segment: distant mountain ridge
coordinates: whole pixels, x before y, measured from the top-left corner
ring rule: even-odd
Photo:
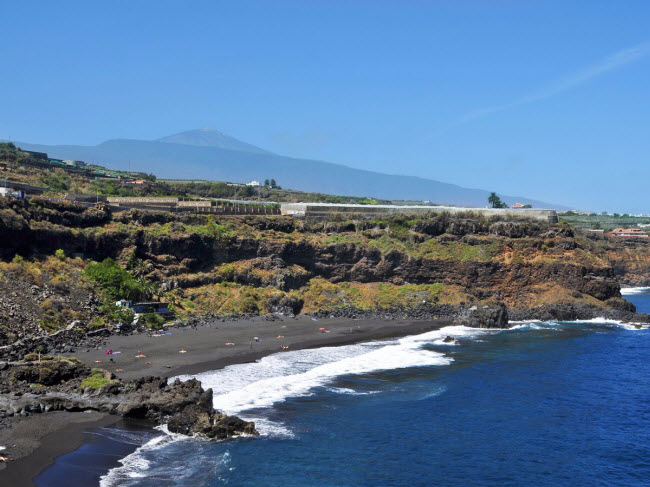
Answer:
[[[268,151],[247,143],[238,140],[208,126],[197,130],[191,130],[168,136],[156,140],[159,142],[172,143],[186,145],[204,147],[215,147],[228,150],[232,150],[255,153],[269,153]]]
[[[46,152],[52,157],[94,162],[122,170],[130,169],[152,173],[160,178],[171,179],[198,179],[235,182],[246,182],[253,180],[275,179],[283,187],[298,190],[350,196],[370,196],[384,199],[421,200],[434,203],[473,207],[486,207],[489,191],[462,187],[457,185],[411,176],[393,175],[352,168],[344,165],[315,160],[293,158],[272,153],[233,138],[213,129],[206,128],[183,132],[152,141],[124,139],[112,139],[95,146],[59,145],[45,145],[20,142],[14,143],[27,150]],[[564,206],[547,203],[520,196],[499,195],[510,205],[518,202],[540,208],[569,209]]]

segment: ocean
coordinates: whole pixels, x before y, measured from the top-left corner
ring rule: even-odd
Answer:
[[[198,375],[206,387],[214,387],[216,407],[256,422],[261,437],[212,442],[166,434],[164,428],[152,431],[103,428],[86,433],[87,440],[79,450],[62,456],[36,479],[36,485],[49,487],[83,485],[155,487],[170,486],[410,486],[526,486],[533,485],[650,486],[650,331],[605,321],[573,323],[516,323],[511,330],[485,330],[451,327],[421,335],[348,346],[295,351],[269,356],[254,364],[244,364]],[[643,312],[650,312],[650,292],[646,289],[625,294]],[[459,344],[444,344],[445,335],[455,336]]]

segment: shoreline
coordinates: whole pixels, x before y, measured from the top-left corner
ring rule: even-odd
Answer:
[[[279,318],[271,321],[262,318],[234,321],[218,321],[195,327],[169,327],[159,333],[141,333],[124,336],[110,336],[106,342],[106,348],[120,354],[107,355],[105,349],[79,350],[74,354],[62,354],[76,357],[89,366],[103,368],[126,380],[147,376],[173,377],[180,375],[191,375],[236,364],[252,362],[271,354],[294,350],[328,346],[338,346],[385,338],[394,338],[426,332],[455,324],[452,318],[417,320],[328,318],[319,320],[303,316],[295,318]]]
[[[109,426],[117,423],[123,418],[99,412],[85,413],[74,413],[57,411],[24,418],[9,431],[0,429],[0,442],[9,439],[16,443],[3,444],[9,451],[12,444],[17,445],[22,455],[8,463],[2,464],[6,467],[0,470],[0,482],[4,485],[23,486],[34,486],[33,482],[36,477],[55,462],[59,456],[77,450],[84,442],[84,433],[91,429]]]
[[[424,320],[362,319],[330,318],[317,320],[307,317],[283,318],[270,321],[260,318],[223,322],[218,321],[192,328],[168,327],[160,333],[140,333],[133,335],[108,337],[106,348],[122,353],[115,355],[106,355],[104,350],[93,349],[65,355],[75,356],[91,367],[102,367],[125,379],[133,379],[145,376],[161,376],[167,378],[180,375],[192,375],[241,363],[249,363],[282,351],[346,345],[363,342],[420,334],[454,324],[453,318],[445,318]],[[101,413],[74,413],[50,412],[19,419],[13,427],[0,430],[0,445],[8,447],[3,453],[11,455],[11,460],[0,472],[0,482],[10,485],[34,485],[33,481],[59,457],[76,450],[82,445],[84,432],[91,429],[115,424],[125,418]],[[11,445],[16,444],[14,437],[32,439],[15,455]],[[147,357],[138,358],[138,350]]]

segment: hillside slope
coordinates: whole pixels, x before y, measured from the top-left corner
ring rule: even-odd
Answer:
[[[223,145],[237,149],[214,146],[221,138],[193,132],[188,134],[180,134],[156,141],[146,141],[122,139],[110,140],[95,146],[55,145],[43,145],[18,142],[22,148],[47,153],[54,157],[101,163],[115,169],[125,170],[130,169],[153,173],[162,178],[204,179],[221,181],[244,182],[254,179],[261,180],[272,177],[285,188],[350,196],[369,196],[386,199],[425,200],[437,203],[479,207],[486,206],[489,191],[466,188],[438,181],[409,176],[392,175],[351,168],[347,166],[328,162],[293,158],[265,152],[253,146],[249,148],[235,144],[231,138]],[[542,202],[519,196],[503,196],[504,200],[511,204],[519,202],[541,208],[567,209],[559,205]]]
[[[570,227],[537,222],[486,220],[477,215],[441,215],[412,219],[399,218],[377,221],[307,222],[284,217],[234,217],[180,216],[129,211],[112,214],[107,207],[87,208],[77,204],[35,199],[30,201],[0,198],[0,230],[7,240],[0,253],[0,347],[22,335],[62,329],[76,319],[96,327],[114,323],[112,303],[128,295],[132,299],[155,294],[172,303],[179,317],[268,313],[343,313],[347,318],[368,312],[387,313],[395,317],[411,316],[430,317],[443,313],[459,315],[475,307],[508,305],[513,319],[569,319],[614,316],[634,310],[621,296],[613,267],[595,243],[576,236]],[[102,265],[113,291],[97,289],[86,274],[90,261],[114,260]],[[104,296],[103,312],[96,296]],[[114,279],[127,279],[116,288]]]

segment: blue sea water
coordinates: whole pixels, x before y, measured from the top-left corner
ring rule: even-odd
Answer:
[[[263,436],[216,443],[168,435],[161,431],[129,432],[128,442],[144,445],[99,480],[103,486],[374,486],[527,486],[531,485],[590,486],[650,486],[650,330],[638,330],[613,323],[521,323],[510,330],[488,331],[455,327],[403,339],[325,349],[288,352],[264,358],[260,363],[239,365],[198,376],[207,385],[216,389],[215,406],[256,421]],[[85,483],[71,484],[67,472],[77,471],[107,444],[101,441],[64,456],[36,479],[37,486],[97,485],[98,474],[87,476]],[[640,312],[650,311],[650,292],[625,296],[636,304]],[[99,436],[119,441],[120,430],[102,429]],[[460,345],[443,344],[445,334],[457,337]]]

